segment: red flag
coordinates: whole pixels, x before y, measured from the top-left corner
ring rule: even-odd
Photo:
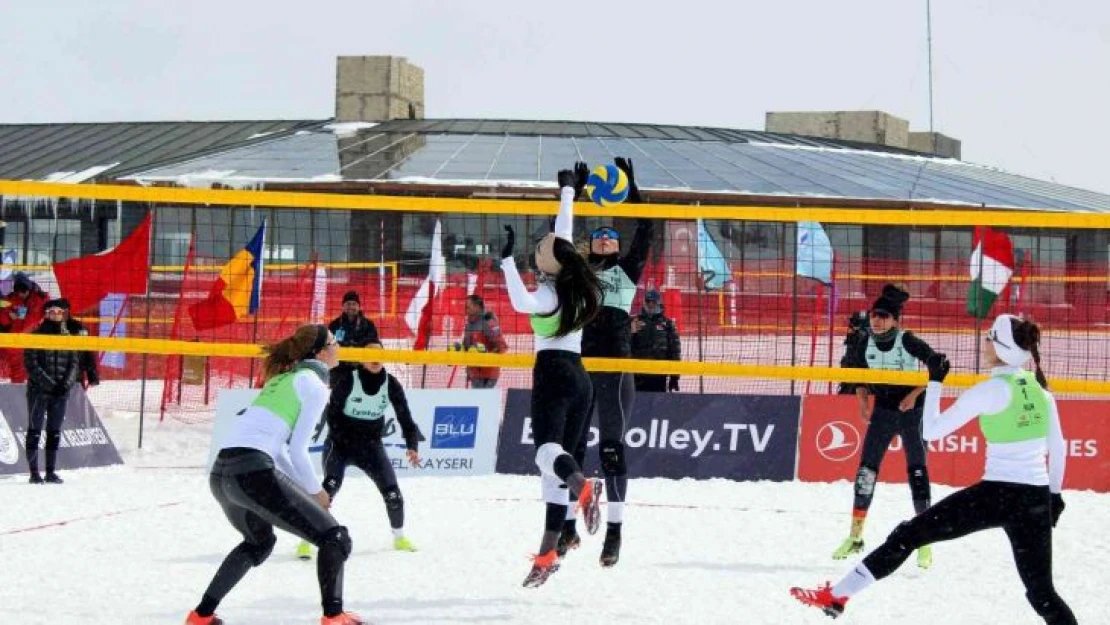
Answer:
[[[110,293],[145,295],[148,287],[149,254],[152,214],[148,212],[147,216],[132,233],[114,248],[94,255],[85,256],[55,264],[53,268],[62,296],[68,299],[73,312],[77,313],[95,305]]]
[[[435,300],[437,287],[434,281],[428,280],[429,289],[427,299],[421,311],[419,319],[415,341],[413,347],[414,350],[426,350],[430,341]]]
[[[682,299],[680,290],[676,288],[664,289],[662,294],[665,314],[673,320],[677,331],[681,331],[682,327]]]

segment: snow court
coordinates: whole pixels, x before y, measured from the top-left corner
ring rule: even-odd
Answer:
[[[602,535],[586,536],[541,589],[520,588],[543,512],[533,477],[497,476],[474,478],[428,477],[405,484],[410,513],[406,531],[422,546],[418,553],[394,551],[382,503],[370,480],[352,476],[333,513],[349,528],[355,545],[345,574],[346,606],[378,624],[610,622],[627,623],[825,623],[827,617],[790,599],[789,586],[835,580],[850,564],[829,560],[826,545],[843,532],[843,506],[851,485],[646,479],[635,480],[639,498],[626,512],[637,521],[626,529],[620,567],[604,570],[598,564]],[[179,625],[196,603],[226,551],[240,540],[227,524],[207,489],[207,477],[201,468],[139,468],[143,460],[128,452],[134,466],[70,472],[66,485],[49,488],[14,479],[0,480],[0,552],[3,556],[4,583],[0,585],[0,622],[111,624],[126,622]],[[1025,601],[1003,534],[988,532],[935,547],[936,563],[927,573],[906,566],[873,591],[857,597],[839,623],[933,625],[940,608],[955,622],[1041,623]],[[220,614],[231,625],[309,624],[319,621],[314,565],[294,558],[296,538],[281,533],[272,558],[250,573],[221,606]],[[1110,555],[1110,545],[1083,541],[1110,524],[1110,506],[1105,495],[1069,491],[1069,507],[1054,536],[1058,590],[1071,601],[1080,622],[1098,622],[1106,613],[1098,598],[1110,575],[1102,564]],[[874,505],[866,539],[874,545],[911,512],[908,502],[881,499]],[[194,450],[161,463],[184,465],[198,457]],[[166,448],[185,449],[191,446],[176,440]]]

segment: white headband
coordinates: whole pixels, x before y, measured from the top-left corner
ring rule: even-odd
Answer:
[[[1019,367],[1025,364],[1032,356],[1031,352],[1017,346],[1013,336],[1013,322],[1019,318],[1008,314],[1003,314],[996,318],[988,334],[993,343],[994,349],[999,359],[1009,366]]]

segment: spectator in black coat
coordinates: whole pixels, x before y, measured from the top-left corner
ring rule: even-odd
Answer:
[[[24,354],[24,365],[28,375],[27,394],[29,420],[26,435],[26,449],[31,483],[44,483],[38,468],[38,450],[44,423],[46,431],[45,456],[46,473],[45,482],[61,484],[63,480],[56,473],[56,462],[68,395],[77,378],[79,366],[78,352],[67,350],[25,349]],[[69,307],[67,300],[50,300],[45,303],[45,320],[31,333],[47,335],[69,335],[64,319]]]
[[[643,309],[632,322],[632,356],[638,359],[681,360],[681,343],[674,321],[664,315],[660,294],[653,290],[645,293]],[[636,391],[654,392],[679,391],[679,375],[635,374]]]

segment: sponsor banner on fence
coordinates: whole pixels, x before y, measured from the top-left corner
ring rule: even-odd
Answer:
[[[672,393],[640,393],[637,397],[625,437],[627,470],[632,477],[705,478],[725,478],[737,480],[791,480],[794,476],[800,398],[784,396],[699,395]],[[530,410],[531,391],[511,388],[508,392],[497,458],[497,473],[537,474]],[[598,475],[598,430],[594,422],[590,427],[585,468],[589,475]]]
[[[501,391],[496,389],[436,390],[414,389],[405,391],[412,417],[426,438],[419,446],[421,465],[413,468],[405,458],[405,444],[392,407],[387,410],[384,442],[392,464],[399,477],[418,475],[481,475],[493,473],[501,407]],[[219,392],[208,467],[213,462],[221,441],[236,414],[251,404],[259,391],[250,389],[228,389]],[[318,442],[309,449],[318,474],[322,476],[321,454],[327,431],[326,427]],[[358,469],[352,466],[348,470],[358,474]]]
[[[863,439],[868,425],[860,420],[858,399],[853,396],[808,396],[803,399],[801,431],[799,445],[798,479],[802,481],[818,481],[853,480],[859,464]],[[1057,400],[1068,456],[1064,487],[1110,492],[1110,461],[1105,452],[1110,444],[1110,402],[1090,400]],[[983,474],[986,445],[975,419],[957,431],[939,440],[930,442],[927,462],[931,482],[955,486],[967,486],[980,480]],[[879,480],[889,482],[906,482],[906,466],[900,438],[895,437],[881,467]],[[950,406],[952,398],[942,400],[942,409]]]
[[[57,464],[59,470],[115,465],[122,464],[122,459],[81,386],[75,386],[70,392],[66,406],[66,414],[63,422]],[[0,384],[0,463],[0,475],[28,473],[25,452],[25,441],[28,422],[28,410],[25,384]],[[44,454],[39,452],[40,471],[44,469]],[[40,447],[46,445],[44,433]]]

